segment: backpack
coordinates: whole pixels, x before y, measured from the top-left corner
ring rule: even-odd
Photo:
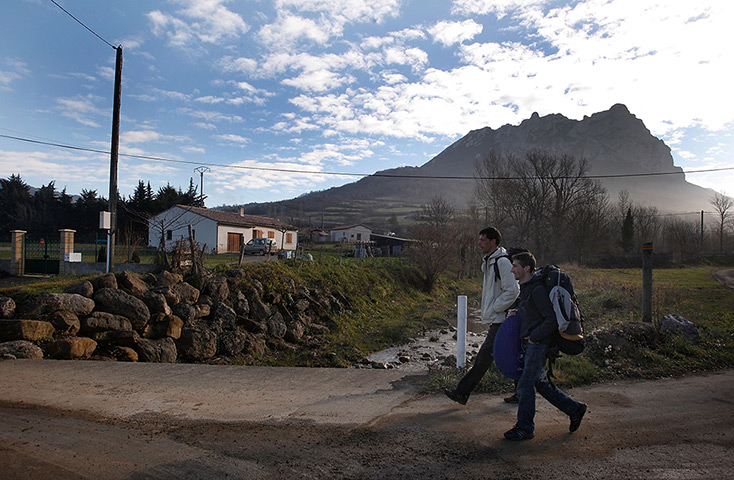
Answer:
[[[570,355],[578,355],[584,350],[583,327],[583,318],[578,306],[577,300],[570,277],[557,266],[551,264],[543,267],[539,270],[549,294],[550,300],[555,312],[558,325],[558,347],[560,352]]]

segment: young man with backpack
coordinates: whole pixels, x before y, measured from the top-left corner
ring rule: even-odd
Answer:
[[[517,385],[517,393],[519,401],[516,425],[504,434],[506,439],[516,441],[534,438],[534,423],[536,391],[557,408],[570,417],[569,431],[573,432],[577,430],[587,409],[586,405],[571,398],[549,381],[545,371],[545,367],[549,352],[558,340],[558,321],[544,280],[540,274],[535,274],[536,262],[535,258],[529,251],[513,255],[512,273],[520,285],[520,302],[516,313],[520,320],[520,336],[523,340],[524,358],[523,370]]]
[[[478,353],[472,367],[461,380],[454,390],[444,389],[445,394],[452,400],[463,405],[467,403],[469,396],[493,362],[493,343],[498,330],[505,318],[507,310],[514,304],[519,292],[519,287],[511,272],[512,265],[505,249],[500,247],[501,237],[499,230],[493,227],[488,227],[480,231],[478,244],[484,255],[482,264],[483,278],[483,285],[481,307],[481,322],[489,325],[487,336]]]

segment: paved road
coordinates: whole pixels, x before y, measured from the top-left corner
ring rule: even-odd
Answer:
[[[422,478],[475,479],[484,478],[544,479],[734,479],[734,371],[654,381],[608,383],[570,390],[571,395],[589,404],[589,411],[578,433],[568,434],[568,419],[540,399],[538,405],[536,438],[519,444],[502,440],[502,433],[514,423],[515,408],[494,395],[474,395],[463,408],[440,395],[419,395],[420,375],[408,372],[347,369],[320,369],[110,363],[86,361],[17,360],[0,363],[0,477],[12,479],[237,478],[260,479],[301,478]]]

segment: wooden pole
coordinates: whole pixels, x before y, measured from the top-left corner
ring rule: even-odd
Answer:
[[[119,143],[120,109],[121,107],[121,86],[122,64],[122,46],[116,47],[116,63],[113,108],[113,114],[111,142],[110,180],[109,189],[109,210],[111,214],[111,227],[109,231],[108,254],[109,271],[114,271],[114,259],[115,241],[117,225],[117,174]]]
[[[643,254],[643,271],[642,294],[642,318],[643,322],[652,322],[652,296],[653,274],[653,264],[652,260],[653,246],[652,242],[644,243],[642,248]]]

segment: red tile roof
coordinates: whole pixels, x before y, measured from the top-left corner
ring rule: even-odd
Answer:
[[[269,217],[249,215],[241,215],[236,212],[231,212],[184,205],[179,204],[178,207],[197,214],[215,221],[220,224],[224,224],[245,227],[269,227],[281,230],[290,230],[297,231],[298,229],[291,225]]]

